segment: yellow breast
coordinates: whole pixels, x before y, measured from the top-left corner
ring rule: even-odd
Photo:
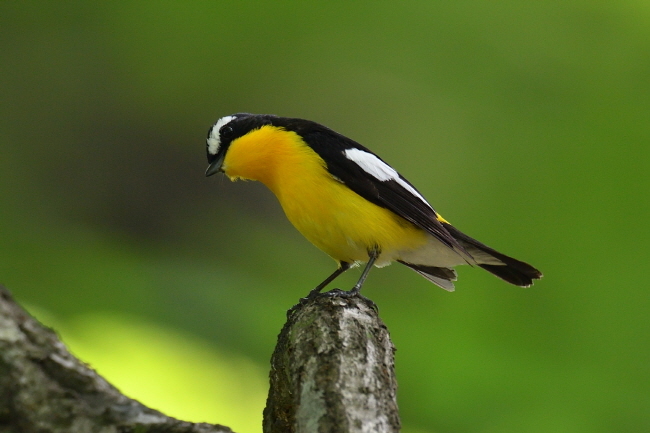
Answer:
[[[224,171],[233,181],[239,178],[261,181],[275,193],[291,223],[312,243],[336,260],[350,262],[368,260],[368,249],[378,247],[382,253],[377,265],[387,264],[398,257],[400,251],[417,249],[426,243],[427,239],[425,232],[388,210],[366,200],[332,177],[327,170],[325,162],[295,133],[271,126],[265,126],[231,142],[222,167]]]

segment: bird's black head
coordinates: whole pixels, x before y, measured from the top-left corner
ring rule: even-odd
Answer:
[[[206,176],[212,175],[220,171],[226,152],[232,141],[246,134],[252,130],[261,128],[262,126],[273,124],[273,119],[277,117],[270,115],[258,115],[246,113],[237,113],[232,115],[222,117],[211,127],[208,133],[206,144],[207,156],[209,166],[206,172]]]

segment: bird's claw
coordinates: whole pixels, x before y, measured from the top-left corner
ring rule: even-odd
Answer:
[[[349,290],[344,290],[336,288],[326,292],[321,292],[315,289],[311,291],[307,296],[299,299],[299,303],[293,306],[288,312],[288,315],[299,307],[312,300],[319,297],[330,298],[335,298],[335,297],[347,299],[358,297],[370,306],[373,310],[378,311],[377,305],[370,299],[360,294],[360,288],[355,287]]]

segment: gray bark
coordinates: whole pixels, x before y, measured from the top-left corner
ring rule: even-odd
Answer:
[[[396,383],[394,371],[394,347],[390,340],[388,331],[379,318],[374,303],[364,298],[319,297],[301,303],[288,312],[288,320],[281,332],[272,359],[269,394],[264,414],[263,433],[360,432],[381,432],[392,433],[401,430],[396,400]]]
[[[70,354],[54,332],[39,323],[14,302],[6,289],[0,285],[0,433],[132,433],[233,433],[230,429],[224,426],[183,422],[166,416],[123,395],[93,370]]]

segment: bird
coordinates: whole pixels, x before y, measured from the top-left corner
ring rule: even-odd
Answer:
[[[208,165],[206,177],[222,172],[231,180],[259,180],[274,193],[281,205],[287,218],[304,237],[338,263],[336,270],[310,292],[307,298],[334,293],[339,296],[350,297],[358,295],[373,265],[380,268],[395,262],[403,264],[443,289],[453,292],[458,275],[454,267],[465,264],[479,267],[516,286],[528,287],[543,274],[534,267],[495,250],[461,232],[434,210],[421,193],[404,177],[372,151],[357,142],[315,121],[265,114],[236,113],[222,117],[209,129],[206,142]],[[320,292],[345,271],[364,262],[365,266],[356,284],[348,291],[337,289],[324,293]]]

